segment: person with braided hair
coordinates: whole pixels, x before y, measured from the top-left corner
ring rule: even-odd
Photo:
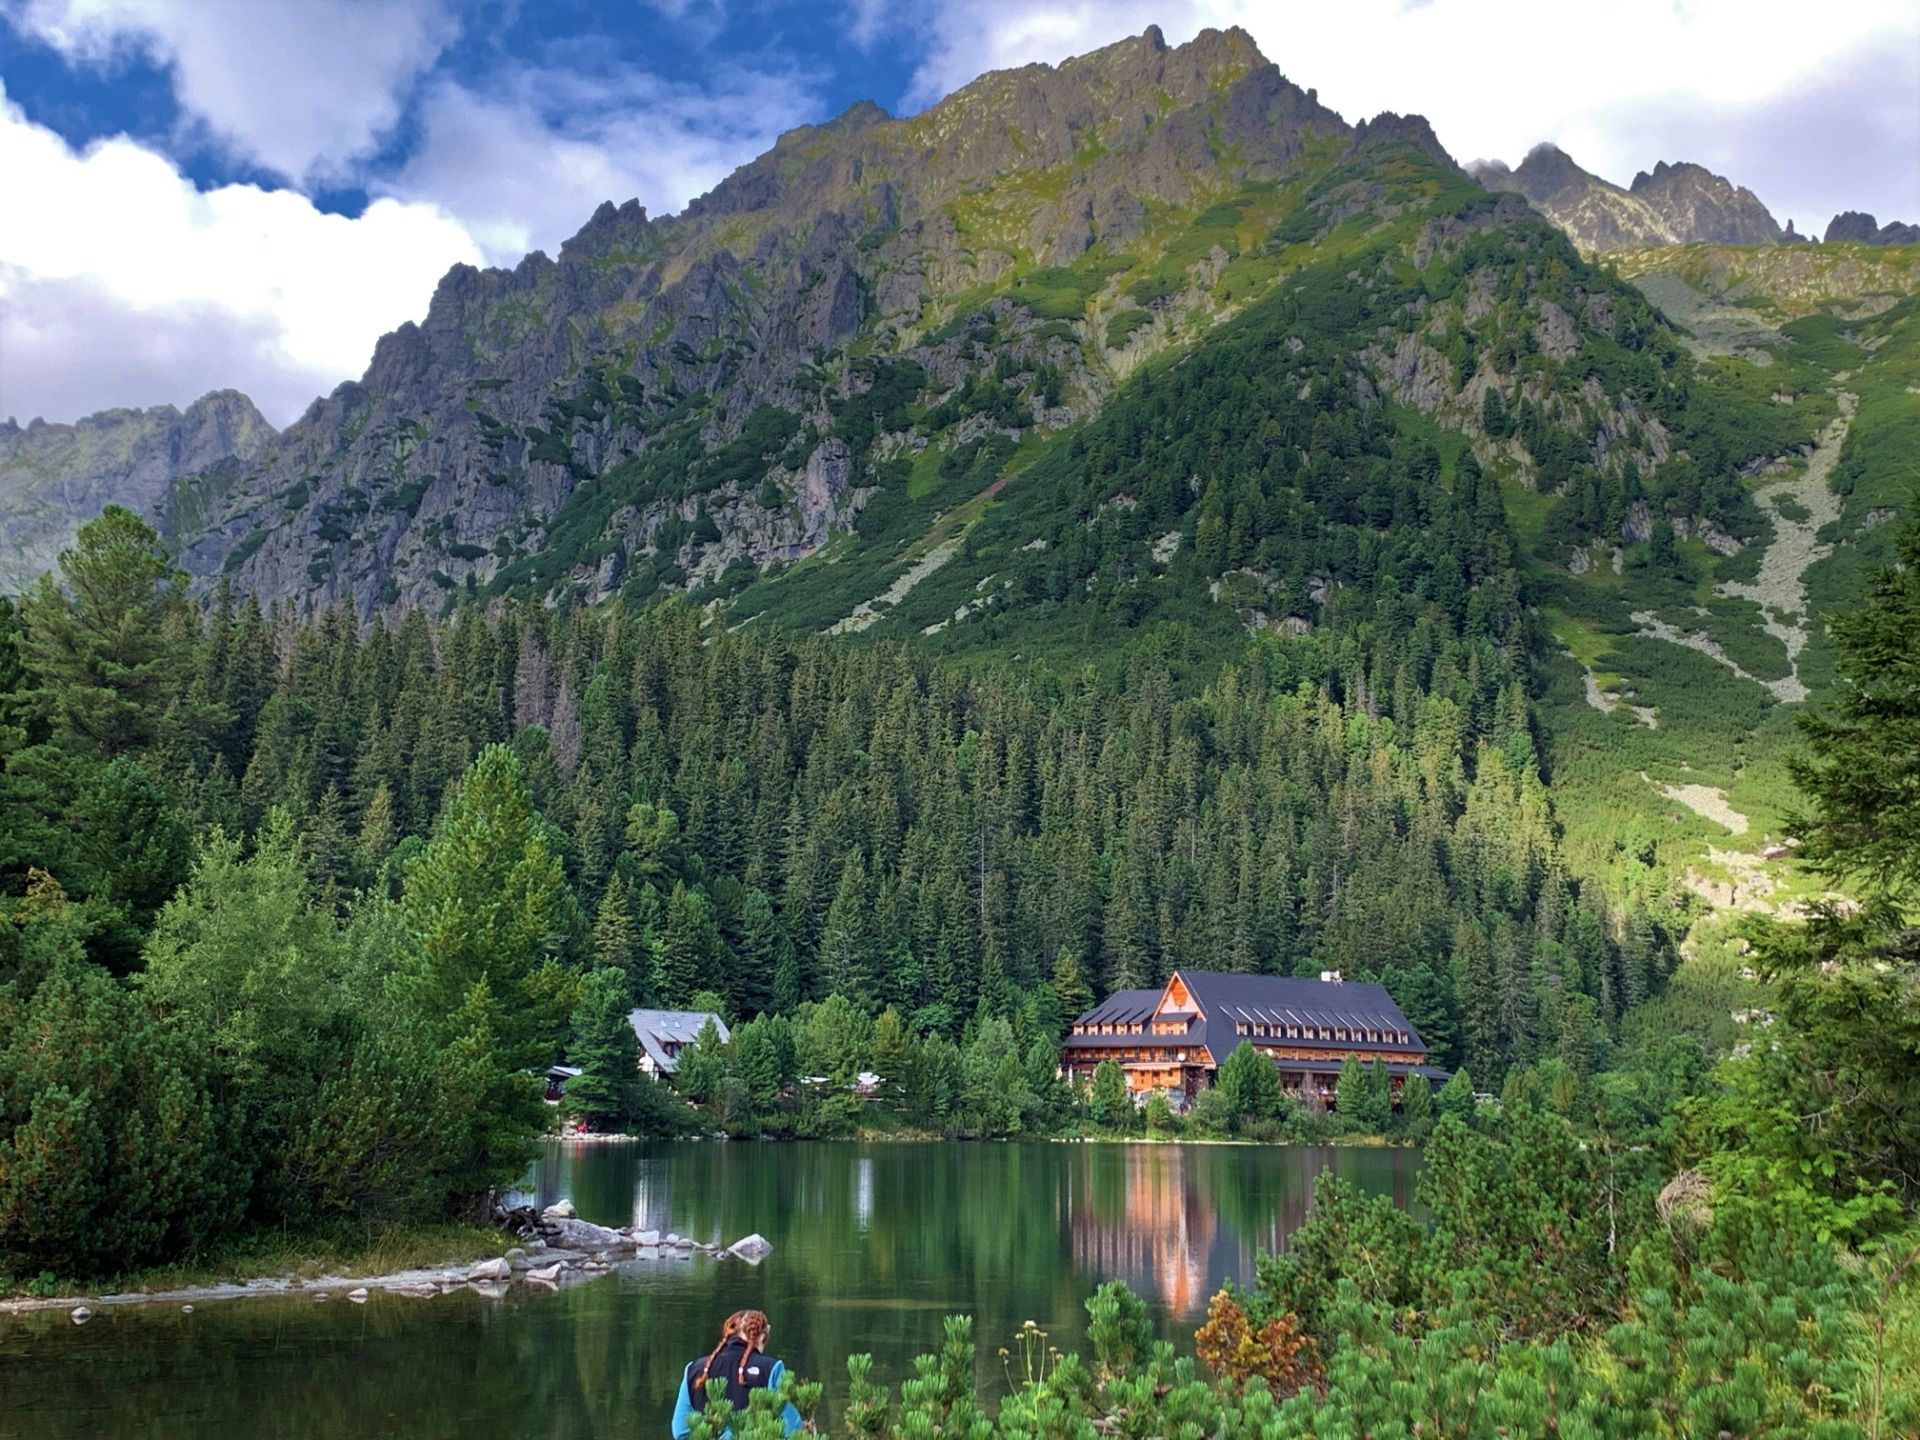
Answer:
[[[738,1412],[746,1410],[754,1389],[777,1390],[784,1376],[784,1363],[764,1353],[771,1327],[767,1316],[759,1310],[740,1310],[728,1317],[713,1351],[689,1361],[683,1373],[672,1421],[673,1440],[687,1440],[693,1415],[705,1410],[710,1382],[724,1382],[726,1398]],[[785,1406],[782,1418],[789,1436],[803,1424],[797,1409],[790,1403]]]

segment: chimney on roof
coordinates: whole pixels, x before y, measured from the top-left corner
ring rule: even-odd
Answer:
[[[1321,983],[1338,984],[1342,983],[1342,976],[1340,970],[1323,970],[1320,974]]]

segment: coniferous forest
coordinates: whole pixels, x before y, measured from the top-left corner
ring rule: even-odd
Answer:
[[[865,1117],[838,1085],[795,1102],[796,1077],[884,1070],[883,1112],[921,1132],[992,1135],[1138,1127],[1142,1118],[1105,1084],[1077,1096],[1053,1078],[1054,1040],[1079,1006],[1186,964],[1286,973],[1332,968],[1385,983],[1458,1077],[1433,1103],[1394,1114],[1357,1066],[1340,1084],[1341,1122],[1429,1140],[1420,1221],[1327,1179],[1309,1225],[1246,1293],[1223,1293],[1199,1346],[1226,1389],[1142,1340],[1124,1292],[1093,1301],[1094,1376],[1063,1366],[1010,1401],[1089,1418],[1136,1402],[1292,1432],[1306,1411],[1239,1412],[1259,1396],[1340,1394],[1363,1417],[1373,1388],[1418,1373],[1437,1416],[1494,1376],[1512,1416],[1586,1416],[1590,1434],[1640,1434],[1596,1419],[1638,1371],[1624,1425],[1683,1414],[1772,1416],[1782,1434],[1856,1434],[1848,1415],[1909,1416],[1910,1388],[1885,1370],[1912,1349],[1901,1289],[1918,1178],[1911,897],[1920,850],[1902,777],[1911,763],[1919,530],[1861,615],[1836,625],[1848,698],[1806,728],[1809,856],[1866,902],[1749,930],[1747,976],[1767,984],[1769,1042],[1714,1062],[1735,969],[1698,960],[1673,975],[1672,907],[1620,903],[1566,868],[1530,727],[1521,652],[1376,608],[1370,672],[1346,669],[1341,635],[1263,642],[1199,686],[1147,650],[1114,674],[928,660],[898,648],[720,629],[689,607],[469,610],[364,630],[342,612],[300,623],[224,597],[197,609],[138,520],[109,510],[62,560],[63,572],[4,613],[6,922],[0,931],[0,1238],[16,1271],[90,1274],[213,1249],[260,1226],[302,1229],[459,1215],[520,1173],[544,1118],[538,1075],[567,1057],[582,1067],[574,1107],[599,1123],[662,1132],[715,1122],[741,1133],[842,1134]],[[1231,1066],[1189,1117],[1148,1107],[1151,1133],[1324,1135],[1250,1065]],[[636,1076],[629,1006],[713,1006],[737,1022],[730,1044],[704,1035],[670,1091]],[[891,1412],[869,1386],[849,1423]],[[972,1374],[960,1330],[943,1365]]]
[[[1229,31],[1173,47],[1154,29],[1078,59],[985,77],[901,120],[867,104],[793,131],[676,216],[605,203],[572,239],[509,270],[454,264],[426,312],[281,433],[237,393],[1,435],[0,799],[0,1311],[74,1293],[339,1264],[342,1276],[535,1238],[526,1191],[543,1138],[925,1141],[952,1177],[990,1140],[1397,1146],[1392,1197],[1322,1171],[1312,1199],[1256,1238],[1189,1344],[1116,1279],[1086,1302],[1087,1357],[1059,1353],[1031,1320],[1002,1350],[997,1404],[963,1316],[895,1392],[862,1354],[737,1414],[716,1393],[688,1440],[782,1440],[785,1400],[852,1440],[1348,1439],[1883,1440],[1920,1434],[1920,531],[1911,490],[1920,418],[1920,313],[1911,227],[1850,213],[1815,247],[1700,165],[1661,165],[1623,190],[1542,149],[1516,169],[1457,166],[1416,114],[1349,124]],[[1377,981],[1451,1079],[1393,1090],[1386,1061],[1346,1060],[1328,1108],[1241,1044],[1200,1094],[1137,1099],[1118,1063],[1064,1080],[1059,1043],[1077,1014],[1181,969]],[[941,1199],[967,1235],[944,1261],[990,1282],[1016,1225],[1027,1265],[1106,1281],[1120,1263],[1034,1193],[997,1213],[976,1170]],[[1142,1230],[1196,1275],[1212,1253],[1126,1164],[1111,1165],[1084,1229]],[[636,1008],[716,1014],[662,1079],[643,1072]],[[925,1258],[904,1239],[869,1271],[895,1285]],[[607,1270],[612,1249],[567,1254],[569,1281]],[[502,1324],[475,1354],[528,1347]]]

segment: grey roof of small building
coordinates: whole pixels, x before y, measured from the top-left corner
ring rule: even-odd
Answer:
[[[692,1044],[708,1021],[714,1023],[722,1043],[730,1038],[728,1027],[721,1017],[710,1012],[674,1011],[650,1009],[635,1009],[629,1012],[628,1019],[644,1052],[662,1074],[674,1074],[678,1062],[663,1049],[665,1043]]]

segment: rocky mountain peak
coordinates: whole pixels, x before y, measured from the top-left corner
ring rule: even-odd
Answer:
[[[1629,192],[1651,205],[1680,243],[1779,244],[1784,238],[1780,225],[1753,192],[1693,162],[1659,162],[1651,172],[1636,173]]]
[[[254,461],[272,444],[278,434],[245,394],[230,389],[210,392],[181,411],[169,403],[144,409],[112,408],[67,424],[35,419],[23,428],[12,422],[0,427],[0,592],[20,588],[51,567],[78,527],[109,504],[120,504],[149,515],[162,516],[178,484],[237,461]]]
[[[1548,204],[1602,182],[1579,166],[1567,153],[1551,142],[1543,142],[1531,148],[1519,167],[1510,171],[1515,189],[1537,204]]]
[[[1872,214],[1855,211],[1846,211],[1836,215],[1830,222],[1824,234],[1824,243],[1852,243],[1872,245],[1883,245],[1920,243],[1920,225],[1892,221],[1881,227]]]
[[[1641,171],[1625,190],[1585,170],[1555,144],[1545,143],[1535,146],[1514,170],[1497,161],[1478,161],[1469,169],[1487,188],[1518,192],[1588,252],[1677,243],[1776,244],[1786,241],[1781,228],[1754,193],[1693,162],[1658,162],[1651,171]]]

